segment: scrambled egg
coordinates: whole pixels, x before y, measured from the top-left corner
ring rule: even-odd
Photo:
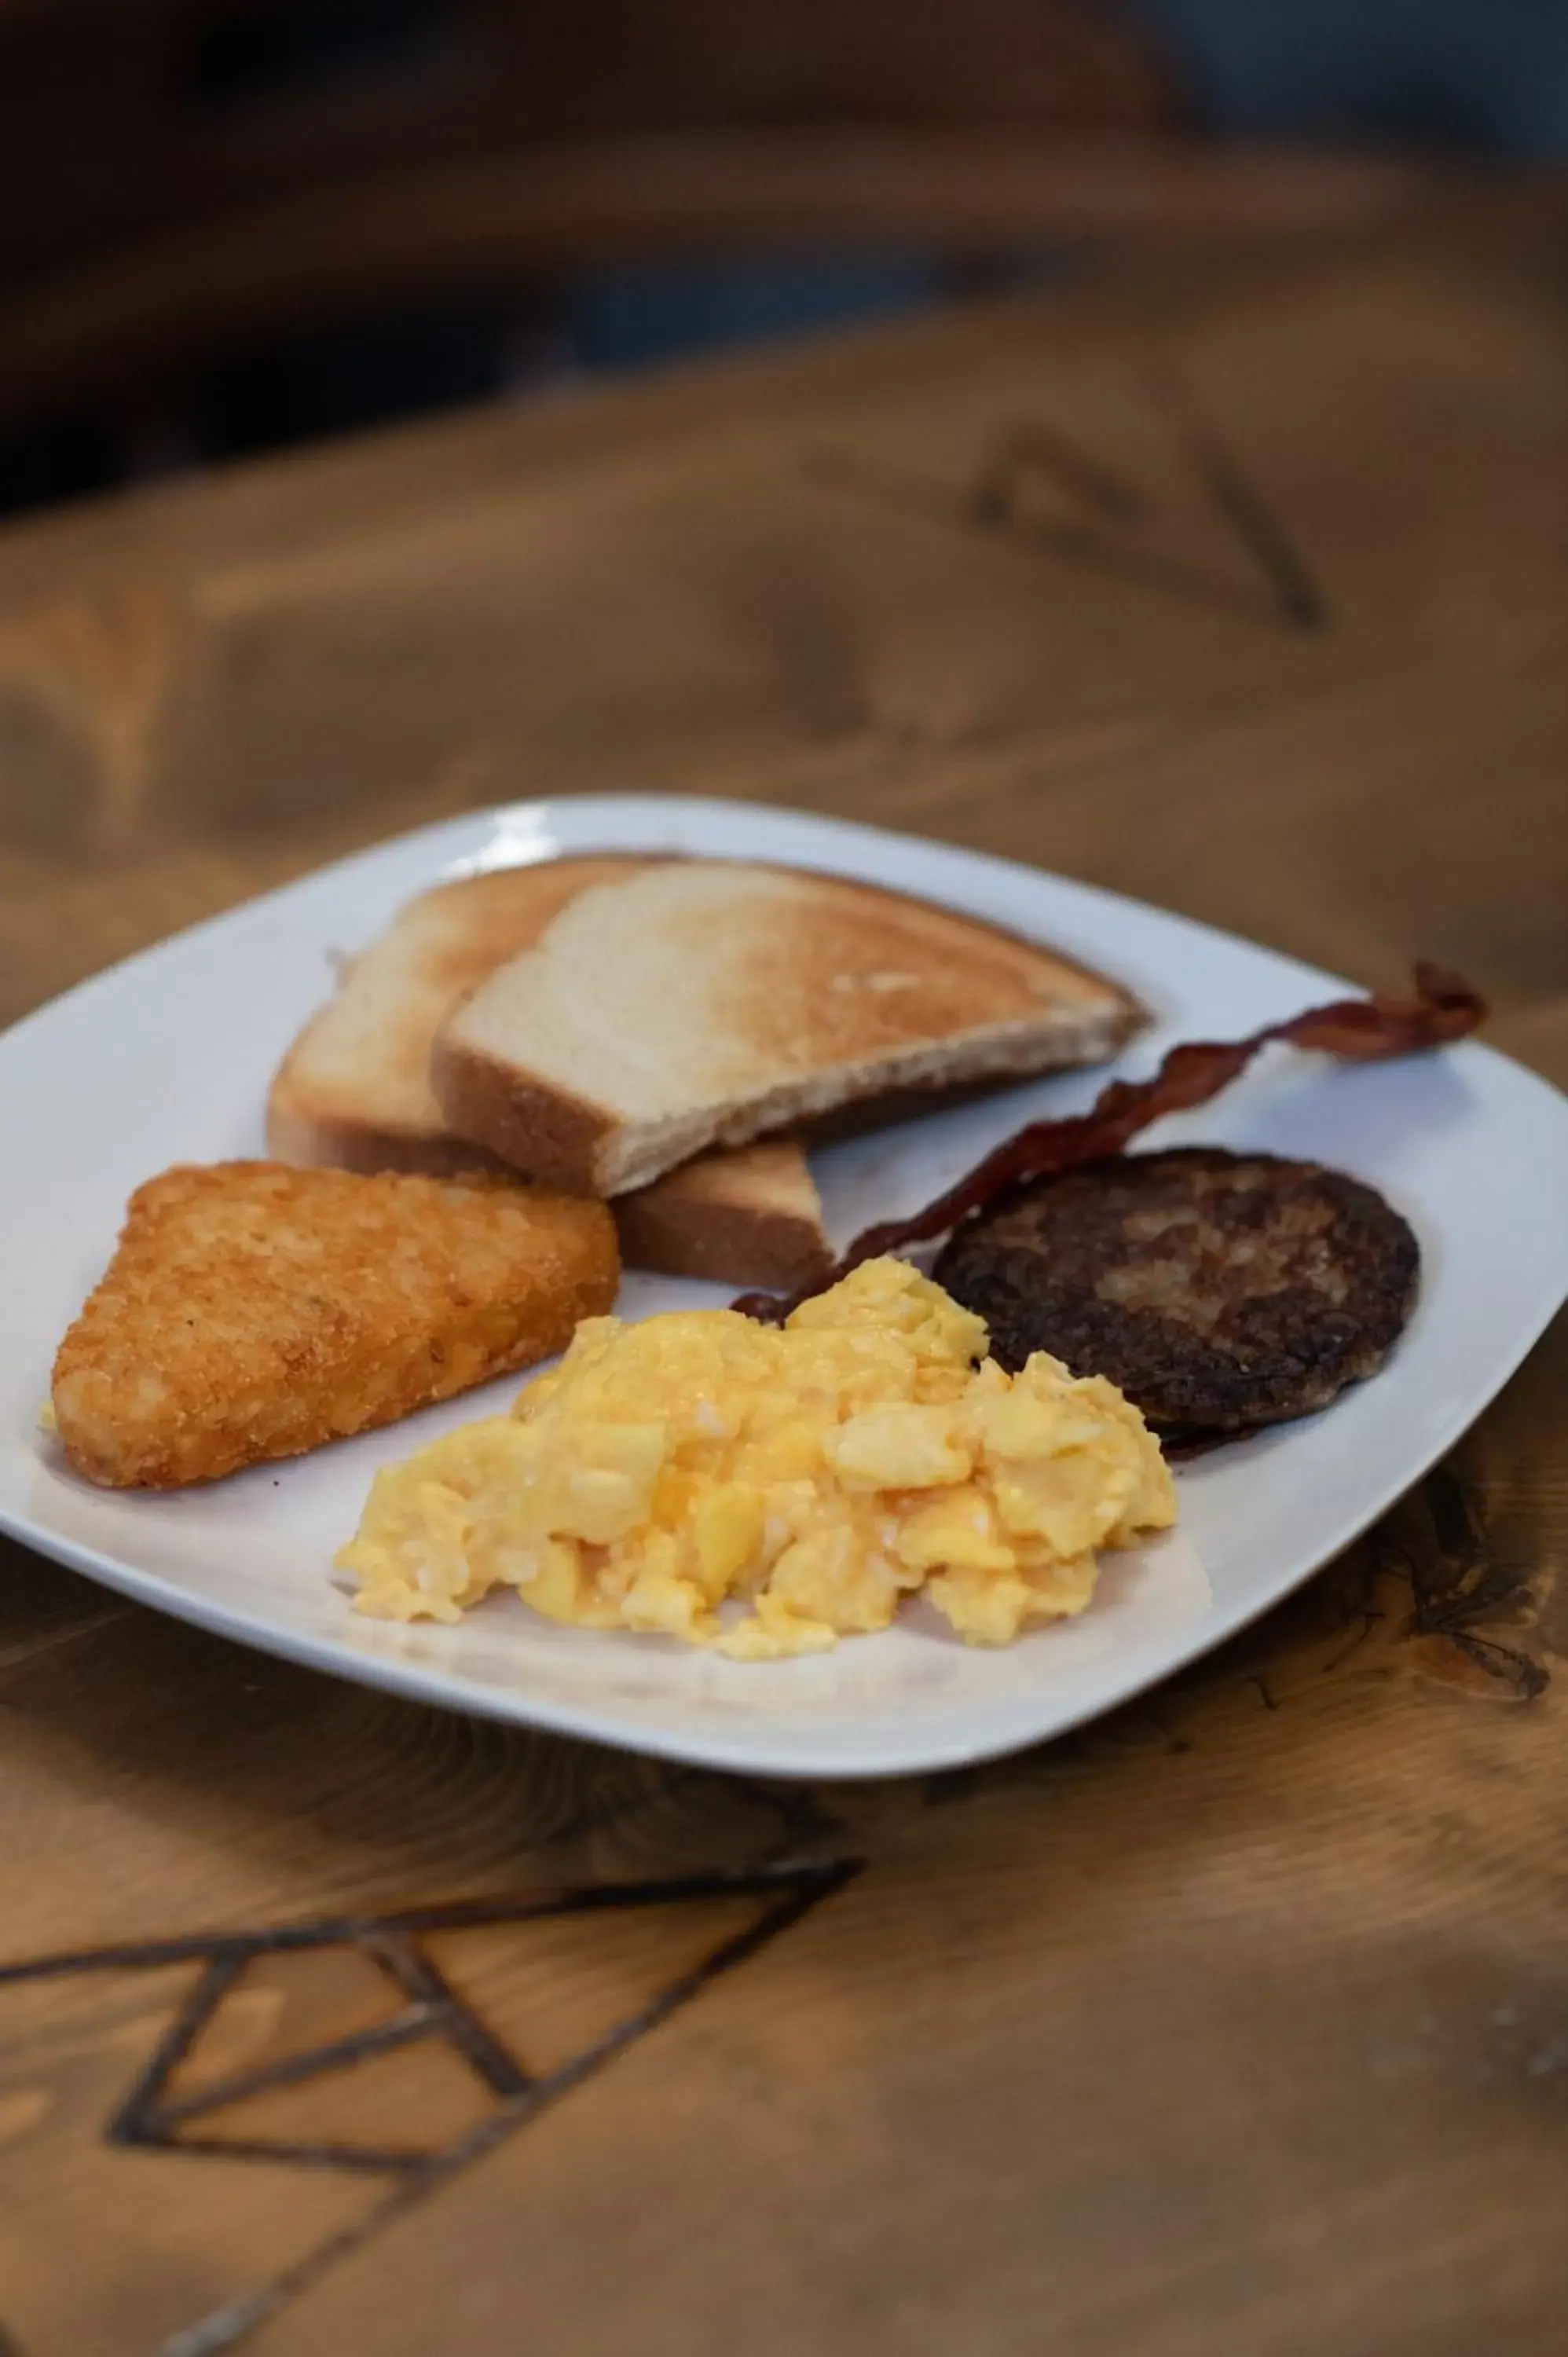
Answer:
[[[510,1413],[468,1425],[377,1476],[358,1534],[337,1561],[360,1581],[359,1609],[392,1618],[453,1620],[496,1587],[515,1588],[541,1614],[579,1627],[659,1631],[752,1661],[827,1648],[842,1634],[886,1627],[906,1593],[921,1589],[966,1641],[1004,1644],[1029,1621],[1079,1613],[1091,1599],[1098,1549],[1170,1524],[1176,1511],[1168,1470],[1139,1413],[1103,1378],[1078,1379],[1040,1353],[1014,1379],[986,1357],[986,1326],[908,1264],[872,1260],[772,1329],[729,1310],[671,1313],[629,1325],[609,1317],[584,1320],[561,1364],[529,1383]],[[746,1617],[719,1616],[726,1598],[744,1600]]]

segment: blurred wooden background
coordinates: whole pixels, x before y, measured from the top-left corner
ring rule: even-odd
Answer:
[[[837,280],[772,290],[748,316],[874,308],[1029,275],[1064,240],[1359,225],[1408,201],[1428,176],[1398,160],[1219,151],[1204,140],[1173,61],[1112,0],[9,0],[0,30],[0,509],[492,393],[615,357],[626,344],[578,303],[584,274],[685,256],[836,255]]]
[[[0,17],[0,147],[7,201],[0,217],[0,266],[9,277],[290,191],[320,188],[358,173],[415,171],[542,142],[832,121],[1150,129],[1171,120],[1176,98],[1159,59],[1120,17],[1090,1],[944,0],[914,7],[886,0],[12,0]]]

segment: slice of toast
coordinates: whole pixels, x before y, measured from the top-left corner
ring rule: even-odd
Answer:
[[[816,1285],[830,1274],[834,1259],[822,1225],[821,1199],[798,1140],[787,1137],[702,1156],[652,1184],[622,1196],[611,1203],[627,1265],[761,1289],[791,1292]]]
[[[433,1088],[453,1129],[543,1181],[615,1198],[718,1146],[736,1146],[853,1104],[912,1088],[937,1090],[1100,1060],[1119,1048],[1144,1017],[1127,991],[1049,951],[963,915],[846,879],[741,863],[692,862],[658,866],[586,889],[560,910],[535,946],[500,968],[454,1012],[438,1034],[431,1067]]]
[[[430,1049],[438,1028],[466,996],[511,957],[534,945],[553,918],[586,887],[639,873],[651,863],[629,856],[552,860],[466,877],[428,889],[402,908],[386,931],[344,967],[335,994],[297,1036],[273,1081],[267,1105],[268,1147],[275,1157],[302,1165],[420,1171],[429,1176],[494,1166],[494,1157],[454,1137],[430,1086]]]
[[[74,1468],[103,1486],[163,1489],[215,1479],[254,1462],[291,1456],[393,1419],[563,1350],[580,1318],[609,1311],[619,1278],[614,1223],[605,1206],[505,1179],[449,1180],[290,1168],[269,1162],[173,1168],[136,1190],[111,1265],[61,1343],[51,1379],[56,1430]]]
[[[346,968],[336,994],[297,1036],[273,1081],[267,1106],[267,1149],[275,1158],[302,1166],[446,1176],[507,1168],[500,1157],[455,1135],[430,1086],[431,1049],[438,1029],[467,996],[511,957],[535,944],[553,918],[585,888],[607,880],[625,880],[660,863],[629,855],[564,858],[483,874],[434,888],[407,904],[384,933]],[[816,1281],[832,1264],[818,1197],[800,1146],[780,1142],[708,1158],[667,1177],[646,1206],[630,1197],[618,1209],[624,1258],[632,1265],[757,1286],[794,1288]]]

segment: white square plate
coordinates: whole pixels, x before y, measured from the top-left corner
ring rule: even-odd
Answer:
[[[1208,1109],[1149,1134],[1155,1143],[1197,1138],[1324,1159],[1376,1184],[1412,1222],[1423,1250],[1423,1286],[1412,1325],[1385,1372],[1318,1415],[1197,1461],[1181,1473],[1179,1530],[1145,1548],[1110,1557],[1091,1609],[999,1652],[967,1649],[919,1604],[893,1630],[781,1665],[744,1665],[655,1638],[569,1631],[542,1620],[513,1597],[490,1598],[456,1628],[385,1625],[356,1615],[328,1571],[378,1466],[516,1393],[516,1378],[381,1432],[192,1492],[105,1494],[77,1480],[38,1428],[55,1344],[108,1258],[129,1191],[169,1163],[260,1153],[264,1091],[283,1048],[330,987],[332,958],[366,943],[409,896],[436,879],[481,867],[612,847],[756,857],[864,877],[969,910],[1071,953],[1128,984],[1156,1014],[1123,1066],[1143,1072],[1174,1038],[1232,1037],[1344,992],[1335,978],[1191,922],[1013,864],[814,817],[704,801],[632,796],[523,805],[427,829],[347,861],[170,941],[85,985],[0,1037],[0,1232],[7,1240],[0,1346],[0,1526],[41,1552],[165,1611],[311,1665],[435,1702],[723,1768],[810,1777],[889,1775],[971,1761],[1049,1737],[1123,1699],[1219,1641],[1291,1589],[1369,1523],[1457,1437],[1513,1370],[1568,1290],[1568,1099],[1482,1046],[1355,1070],[1277,1051]],[[1079,1109],[1102,1083],[1103,1072],[1045,1080],[830,1149],[815,1162],[835,1241],[929,1198],[1026,1118]],[[625,1314],[725,1300],[724,1288],[633,1275],[623,1288]]]

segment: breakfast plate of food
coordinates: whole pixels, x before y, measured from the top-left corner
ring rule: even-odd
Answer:
[[[1448,1448],[1504,1383],[1568,1291],[1568,1100],[1474,1038],[1486,1009],[1469,983],[1430,968],[1382,996],[1187,920],[1014,863],[814,816],[703,800],[629,795],[524,804],[456,819],[360,855],[193,930],[87,983],[0,1037],[7,1257],[0,1375],[0,1529],[112,1587],[242,1642],[428,1701],[723,1768],[795,1776],[883,1776],[967,1763],[1050,1737],[1130,1696],[1240,1628],[1343,1547]]]

